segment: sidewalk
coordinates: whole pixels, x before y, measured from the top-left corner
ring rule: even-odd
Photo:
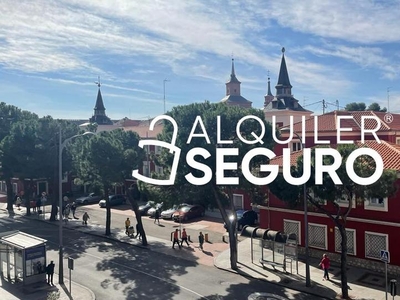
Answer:
[[[340,299],[341,290],[340,283],[340,266],[333,262],[329,270],[330,276],[330,281],[323,281],[323,271],[318,266],[320,261],[314,258],[310,258],[310,267],[311,287],[305,287],[305,263],[298,261],[298,274],[296,274],[296,264],[293,260],[292,275],[289,262],[287,268],[288,273],[284,273],[281,267],[276,267],[275,271],[272,266],[265,265],[265,268],[258,262],[261,257],[261,252],[258,241],[253,241],[253,263],[251,260],[251,239],[247,238],[238,244],[238,265],[239,269],[237,273],[242,275],[267,281],[289,288],[330,299]],[[363,300],[385,300],[385,278],[384,274],[376,273],[369,270],[348,266],[347,276],[348,276],[349,295],[352,299]],[[215,263],[216,267],[227,271],[236,272],[230,269],[230,254],[229,249],[216,256]],[[272,253],[270,258],[266,256],[271,252],[268,250],[264,250],[264,259],[272,260]],[[400,300],[400,296],[395,296],[394,300]],[[394,299],[388,292],[388,299]],[[398,287],[400,282],[397,277]],[[389,276],[388,279],[394,279]]]

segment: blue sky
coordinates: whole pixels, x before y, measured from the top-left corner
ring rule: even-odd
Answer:
[[[400,112],[400,1],[303,1],[293,0],[280,1],[244,0],[240,1],[194,0],[189,1],[173,0],[67,0],[0,0],[0,100],[36,113],[40,116],[50,115],[55,118],[88,119],[92,115],[97,93],[95,82],[101,76],[103,98],[107,115],[113,119],[128,117],[134,119],[146,119],[163,113],[163,80],[167,78],[165,94],[167,111],[174,106],[207,100],[218,103],[225,95],[225,83],[230,74],[232,54],[235,59],[236,76],[242,83],[242,96],[253,102],[253,107],[262,108],[267,86],[268,70],[274,95],[280,64],[282,46],[286,49],[285,55],[294,96],[308,109],[320,114],[322,110],[322,99],[334,104],[337,99],[341,108],[350,102],[378,103],[383,107],[387,107],[389,95],[391,112]],[[328,105],[327,111],[334,110],[336,106]]]

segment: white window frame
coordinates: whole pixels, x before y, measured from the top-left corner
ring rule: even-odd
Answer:
[[[298,232],[296,233],[297,237],[297,241],[298,245],[300,245],[301,237],[301,233],[302,231],[301,226],[301,222],[296,220],[284,219],[283,220],[283,228],[285,228],[285,222],[292,223],[297,223],[298,225]],[[292,232],[285,232],[286,234],[290,234]]]
[[[372,199],[366,199],[364,202],[364,209],[367,210],[379,211],[388,212],[388,199],[387,197],[383,198],[382,196],[383,200],[383,205],[372,203],[371,202]],[[379,198],[373,198],[374,200]],[[376,201],[372,201],[374,202]]]
[[[399,145],[400,145],[400,137],[396,137],[396,144]]]
[[[372,235],[381,236],[385,237],[386,249],[379,249],[382,250],[388,250],[389,248],[389,238],[388,234],[380,233],[375,232],[365,231],[364,238],[365,257],[371,259],[380,260],[380,257],[372,257],[367,255],[366,238],[366,236],[367,234]]]
[[[233,197],[232,201],[233,199],[233,203],[235,207],[235,209],[244,209],[244,199],[243,194],[233,194],[232,197]],[[240,200],[241,204],[240,207],[235,205],[234,197],[236,197],[234,196],[239,197],[242,199]]]
[[[143,176],[149,177],[150,175],[150,161],[143,161]]]
[[[155,173],[160,174],[162,175],[163,173],[163,167],[156,165],[155,166]]]
[[[301,141],[293,141],[289,143],[290,151],[291,153],[294,152],[302,150],[302,145]]]
[[[327,225],[314,223],[308,223],[308,231],[309,242],[308,240],[309,247],[320,249],[327,250],[327,245],[328,243],[327,238],[328,240],[327,229]],[[310,225],[313,226],[317,227],[321,227],[324,228],[324,247],[315,246],[311,244],[310,243],[310,236],[311,238],[310,229]]]
[[[162,147],[160,146],[155,146],[155,153],[156,155],[160,155],[162,150]]]
[[[353,237],[354,253],[347,252],[347,254],[351,255],[356,256],[357,251],[356,246],[357,246],[356,243],[357,239],[356,238],[356,230],[354,229],[350,229],[346,228],[346,235],[348,230],[353,232]],[[337,249],[336,246],[336,232],[338,232],[340,238],[341,238],[339,228],[335,226],[334,232],[335,234],[335,252],[341,253],[341,249]]]

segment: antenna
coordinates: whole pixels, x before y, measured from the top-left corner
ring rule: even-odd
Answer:
[[[389,110],[390,96],[390,91],[391,87],[387,87],[387,98],[388,104],[387,111],[389,114]]]
[[[323,114],[325,114],[325,108],[327,108],[327,105],[324,99],[322,101]]]
[[[339,109],[339,100],[336,100],[336,105],[338,111]]]
[[[100,80],[100,76],[98,76],[98,81],[95,82],[95,83],[100,89],[101,84]]]
[[[164,115],[166,111],[166,107],[165,94],[165,83],[170,81],[171,80],[164,79],[163,82],[163,94],[164,110]]]

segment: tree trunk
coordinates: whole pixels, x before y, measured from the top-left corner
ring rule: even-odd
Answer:
[[[30,216],[31,215],[30,206],[30,182],[28,183],[29,182],[25,179],[23,180],[24,190],[24,200],[26,208],[26,216]]]
[[[7,191],[7,209],[9,212],[13,212],[14,197],[13,192],[11,180],[11,178],[5,178],[6,185]]]
[[[340,222],[336,222],[341,236],[341,282],[342,298],[347,299],[348,299],[348,294],[347,273],[347,236],[345,228]]]
[[[128,194],[127,192],[129,202],[130,202],[132,209],[135,212],[136,218],[138,225],[138,233],[140,233],[142,241],[142,246],[147,246],[148,244],[146,235],[141,218],[141,214],[140,214],[137,201],[140,196],[138,198],[134,195],[139,195],[138,190],[136,192],[135,189],[137,189],[137,185],[136,187],[132,187],[128,189]]]
[[[231,269],[233,270],[237,270],[238,268],[237,263],[238,259],[237,238],[236,223],[236,219],[228,225],[229,240],[230,252],[230,259]]]
[[[103,185],[105,193],[106,207],[106,228],[105,235],[109,236],[110,234],[111,236],[111,209],[109,199],[109,191],[108,186],[104,185]]]

